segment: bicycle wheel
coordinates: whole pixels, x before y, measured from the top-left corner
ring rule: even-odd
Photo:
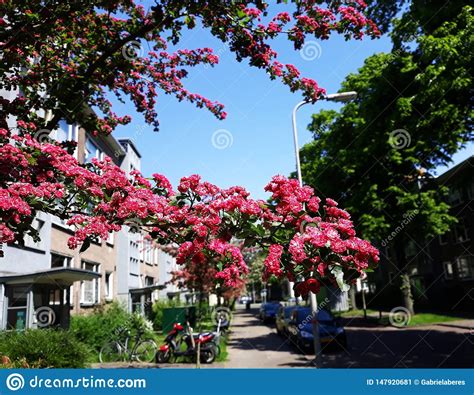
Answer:
[[[112,342],[104,345],[101,349],[99,355],[99,361],[102,363],[108,363],[121,361],[123,358],[121,345],[117,342]]]
[[[158,348],[156,344],[153,340],[146,340],[138,343],[135,349],[135,357],[137,361],[141,362],[145,362],[149,363],[154,361]]]

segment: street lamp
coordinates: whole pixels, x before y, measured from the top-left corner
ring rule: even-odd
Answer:
[[[318,328],[317,313],[318,308],[316,295],[310,291],[310,301],[312,318],[312,327],[314,343],[315,358],[314,363],[315,367],[320,367],[321,363],[321,348]],[[298,103],[293,110],[292,116],[292,120],[294,140],[296,162],[297,176],[300,185],[302,188],[303,184],[299,151],[298,137],[296,119],[296,114],[299,108],[306,104],[311,103],[310,101],[303,101]],[[322,97],[323,100],[341,102],[347,102],[356,98],[357,96],[357,92],[352,91],[348,92],[344,92],[326,95]],[[290,282],[290,296],[294,298],[293,284]]]

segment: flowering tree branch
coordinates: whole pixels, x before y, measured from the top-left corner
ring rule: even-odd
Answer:
[[[251,2],[193,1],[157,1],[149,11],[132,1],[65,0],[46,7],[34,0],[19,2],[3,1],[4,17],[0,18],[0,49],[2,53],[0,89],[12,93],[0,99],[0,242],[13,242],[27,234],[39,237],[30,223],[39,211],[60,216],[77,230],[69,242],[70,248],[86,248],[92,239],[103,239],[127,225],[143,227],[160,244],[177,243],[177,261],[195,271],[207,265],[213,266],[212,278],[227,287],[238,287],[248,270],[239,247],[231,243],[233,237],[242,240],[245,246],[258,245],[268,252],[264,275],[287,276],[297,282],[297,293],[317,292],[320,283],[331,282],[344,288],[346,282],[360,276],[378,261],[378,253],[369,243],[357,238],[348,214],[329,199],[321,208],[312,188],[299,186],[296,181],[277,176],[266,186],[272,197],[270,202],[254,201],[242,187],[223,189],[202,181],[196,175],[183,178],[175,192],[164,176],[156,175],[150,181],[136,171],[131,173],[132,180],[109,159],[81,165],[73,156],[74,142],[54,142],[41,134],[42,129],[53,130],[60,119],[79,124],[92,133],[111,133],[117,125],[130,123],[130,117],[116,115],[108,98],[113,93],[120,100],[127,98],[144,117],[146,122],[158,128],[156,105],[158,90],[207,109],[221,120],[226,116],[223,105],[187,90],[183,82],[190,68],[201,64],[215,65],[219,59],[210,48],[168,50],[168,43],[178,44],[184,29],[196,29],[198,17],[200,25],[226,44],[240,62],[246,58],[250,65],[265,70],[273,80],[278,78],[293,91],[301,91],[307,100],[316,101],[324,92],[313,79],[302,77],[294,65],[280,63],[269,42],[283,31],[296,49],[302,48],[307,37],[326,39],[334,32],[358,39],[365,33],[373,37],[379,35],[376,26],[362,14],[365,4],[360,0],[354,0],[345,5],[334,2],[322,9],[315,0],[295,1],[296,10],[269,16],[269,3],[261,1],[250,7]],[[15,128],[11,127],[11,119],[15,119]],[[145,42],[151,50],[144,50]]]

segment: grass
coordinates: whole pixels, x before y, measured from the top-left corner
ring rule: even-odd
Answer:
[[[228,339],[228,335],[222,335],[221,337],[220,344],[220,348],[221,352],[220,353],[216,358],[216,362],[223,362],[227,361],[228,357],[227,344]]]
[[[350,311],[339,313],[334,314],[337,316],[340,316],[345,318],[362,317],[365,315],[364,314],[363,310],[350,310]],[[368,316],[372,315],[376,315],[378,318],[378,311],[369,309],[366,310]]]
[[[431,324],[449,322],[463,319],[463,317],[451,316],[441,314],[429,313],[418,313],[411,317],[409,323],[405,326],[412,327],[422,325],[427,325]],[[391,325],[389,318],[388,312],[382,312],[382,319],[378,320],[379,315],[379,311],[367,309],[367,315],[369,319],[377,319],[381,325]],[[342,317],[347,318],[363,317],[364,314],[363,310],[354,310],[338,314]]]
[[[441,323],[459,320],[463,319],[462,317],[448,316],[439,314],[427,313],[419,313],[412,316],[407,326],[412,327],[422,325],[427,325],[437,323]],[[382,318],[382,323],[386,324],[390,324],[388,315]]]

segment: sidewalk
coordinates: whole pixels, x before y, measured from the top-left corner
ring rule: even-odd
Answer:
[[[433,325],[449,327],[463,329],[469,330],[474,333],[474,319],[465,319],[463,320],[446,322],[444,323],[433,324]]]

